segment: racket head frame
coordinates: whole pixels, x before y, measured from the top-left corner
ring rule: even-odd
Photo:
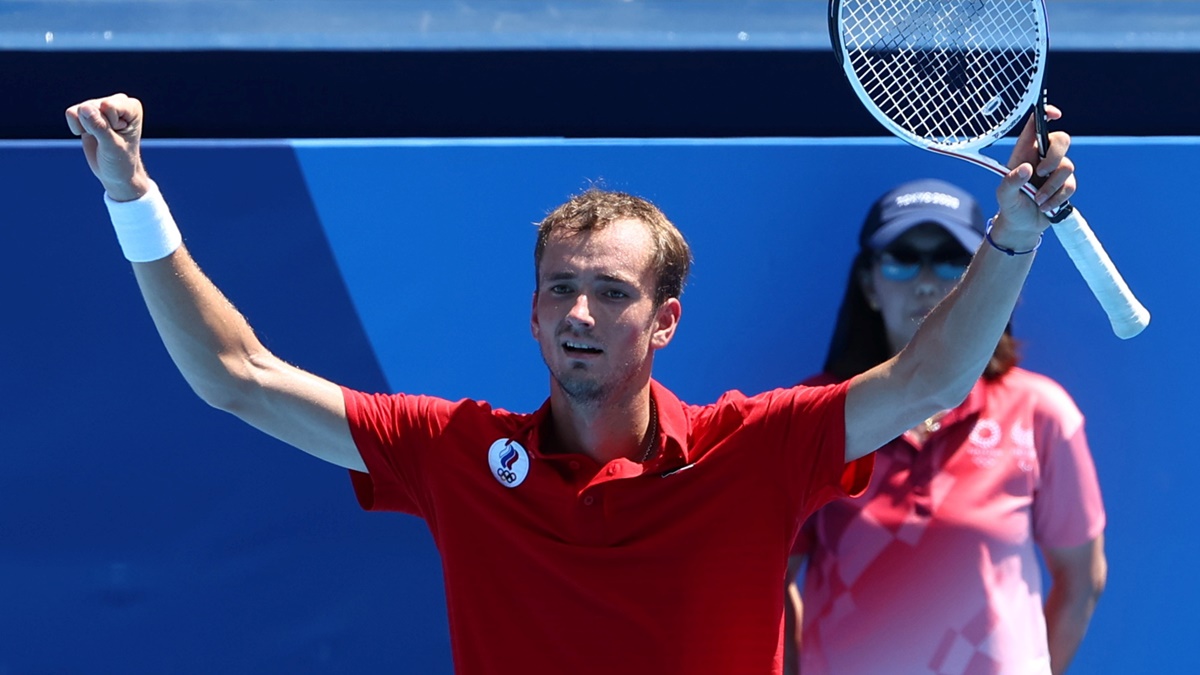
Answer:
[[[992,158],[982,154],[982,150],[1009,133],[1037,105],[1041,93],[1048,48],[1047,24],[1044,0],[910,0],[906,3],[899,0],[829,0],[828,25],[833,51],[851,87],[872,116],[892,134],[917,147],[972,162],[1001,175],[1007,175],[1008,169]],[[942,9],[967,3],[987,5],[1001,3],[1027,6],[1030,13],[1033,43],[1020,46],[1033,50],[1035,56],[1029,77],[1019,98],[1010,104],[1005,115],[983,132],[964,138],[949,141],[920,134],[886,113],[867,89],[858,70],[859,61],[852,52],[857,46],[846,44],[847,23],[852,13],[861,13],[868,6],[878,6],[881,10],[893,11],[905,5],[921,9],[936,7]]]
[[[959,4],[960,0],[829,0],[829,30],[834,52],[851,86],[868,111],[892,134],[917,147],[970,162],[1005,177],[1010,169],[980,151],[1011,131],[1030,110],[1037,126],[1039,147],[1043,155],[1048,145],[1048,129],[1045,115],[1042,86],[1048,49],[1047,24],[1044,0],[1008,0],[1013,4],[1022,3],[1032,12],[1035,58],[1024,90],[1002,120],[983,132],[952,142],[942,142],[917,133],[888,116],[866,89],[855,66],[854,56],[846,45],[844,24],[847,6],[877,5],[880,14],[907,6],[926,8]],[[1134,296],[1080,213],[1069,206],[1060,209],[1052,225],[1060,241],[1109,317],[1115,334],[1122,339],[1128,339],[1140,333],[1149,324],[1150,314]],[[1021,188],[1031,198],[1036,192],[1028,183]],[[992,0],[974,0],[975,6],[985,6]],[[980,111],[987,114],[990,103]]]

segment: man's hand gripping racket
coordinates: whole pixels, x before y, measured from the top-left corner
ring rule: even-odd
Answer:
[[[893,134],[915,146],[970,162],[1005,177],[1010,170],[980,151],[1005,135],[1033,109],[1039,149],[1044,154],[1049,145],[1041,83],[1045,68],[1048,44],[1044,0],[830,0],[829,28],[834,50],[853,89],[866,108]],[[1149,312],[1137,301],[1079,212],[1066,204],[1051,216],[1055,233],[1109,317],[1115,334],[1125,340],[1138,334],[1149,324]],[[1033,199],[1036,190],[1028,184],[1022,190]]]

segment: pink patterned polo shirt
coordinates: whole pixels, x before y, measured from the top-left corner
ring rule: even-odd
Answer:
[[[863,496],[836,500],[813,515],[803,528],[794,552],[811,556],[803,584],[804,613],[801,673],[816,674],[932,673],[942,675],[1050,673],[1040,570],[1034,545],[1056,548],[1079,546],[1102,534],[1106,518],[1093,462],[1085,438],[1082,415],[1063,388],[1047,377],[1017,368],[996,381],[980,380],[964,403],[945,415],[922,448],[907,434],[877,451],[875,477]]]

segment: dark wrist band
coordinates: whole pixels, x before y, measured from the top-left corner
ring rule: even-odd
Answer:
[[[1044,234],[1039,234],[1039,238],[1037,243],[1033,248],[1023,251],[1019,251],[999,245],[991,238],[990,234],[995,217],[991,217],[987,222],[985,230],[985,240],[994,248],[1010,256],[1031,254],[1040,248]]]

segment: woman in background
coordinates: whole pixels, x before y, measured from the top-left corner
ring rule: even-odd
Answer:
[[[1015,341],[1007,332],[971,393],[961,405],[930,418],[877,451],[873,482],[863,496],[835,501],[813,515],[803,527],[794,549],[788,591],[795,619],[789,666],[803,673],[874,674],[1063,673],[1080,644],[1107,576],[1103,540],[1105,514],[1080,412],[1067,393],[1050,378],[1019,368]],[[989,245],[979,204],[962,189],[940,181],[924,180],[901,185],[877,200],[864,223],[823,373],[808,383],[844,381],[886,360],[906,345],[925,315],[953,289],[980,245]],[[1041,552],[1052,582],[1044,601],[1036,550]],[[1005,251],[1011,255],[1033,255],[1032,251]],[[802,581],[793,575],[806,567]]]

